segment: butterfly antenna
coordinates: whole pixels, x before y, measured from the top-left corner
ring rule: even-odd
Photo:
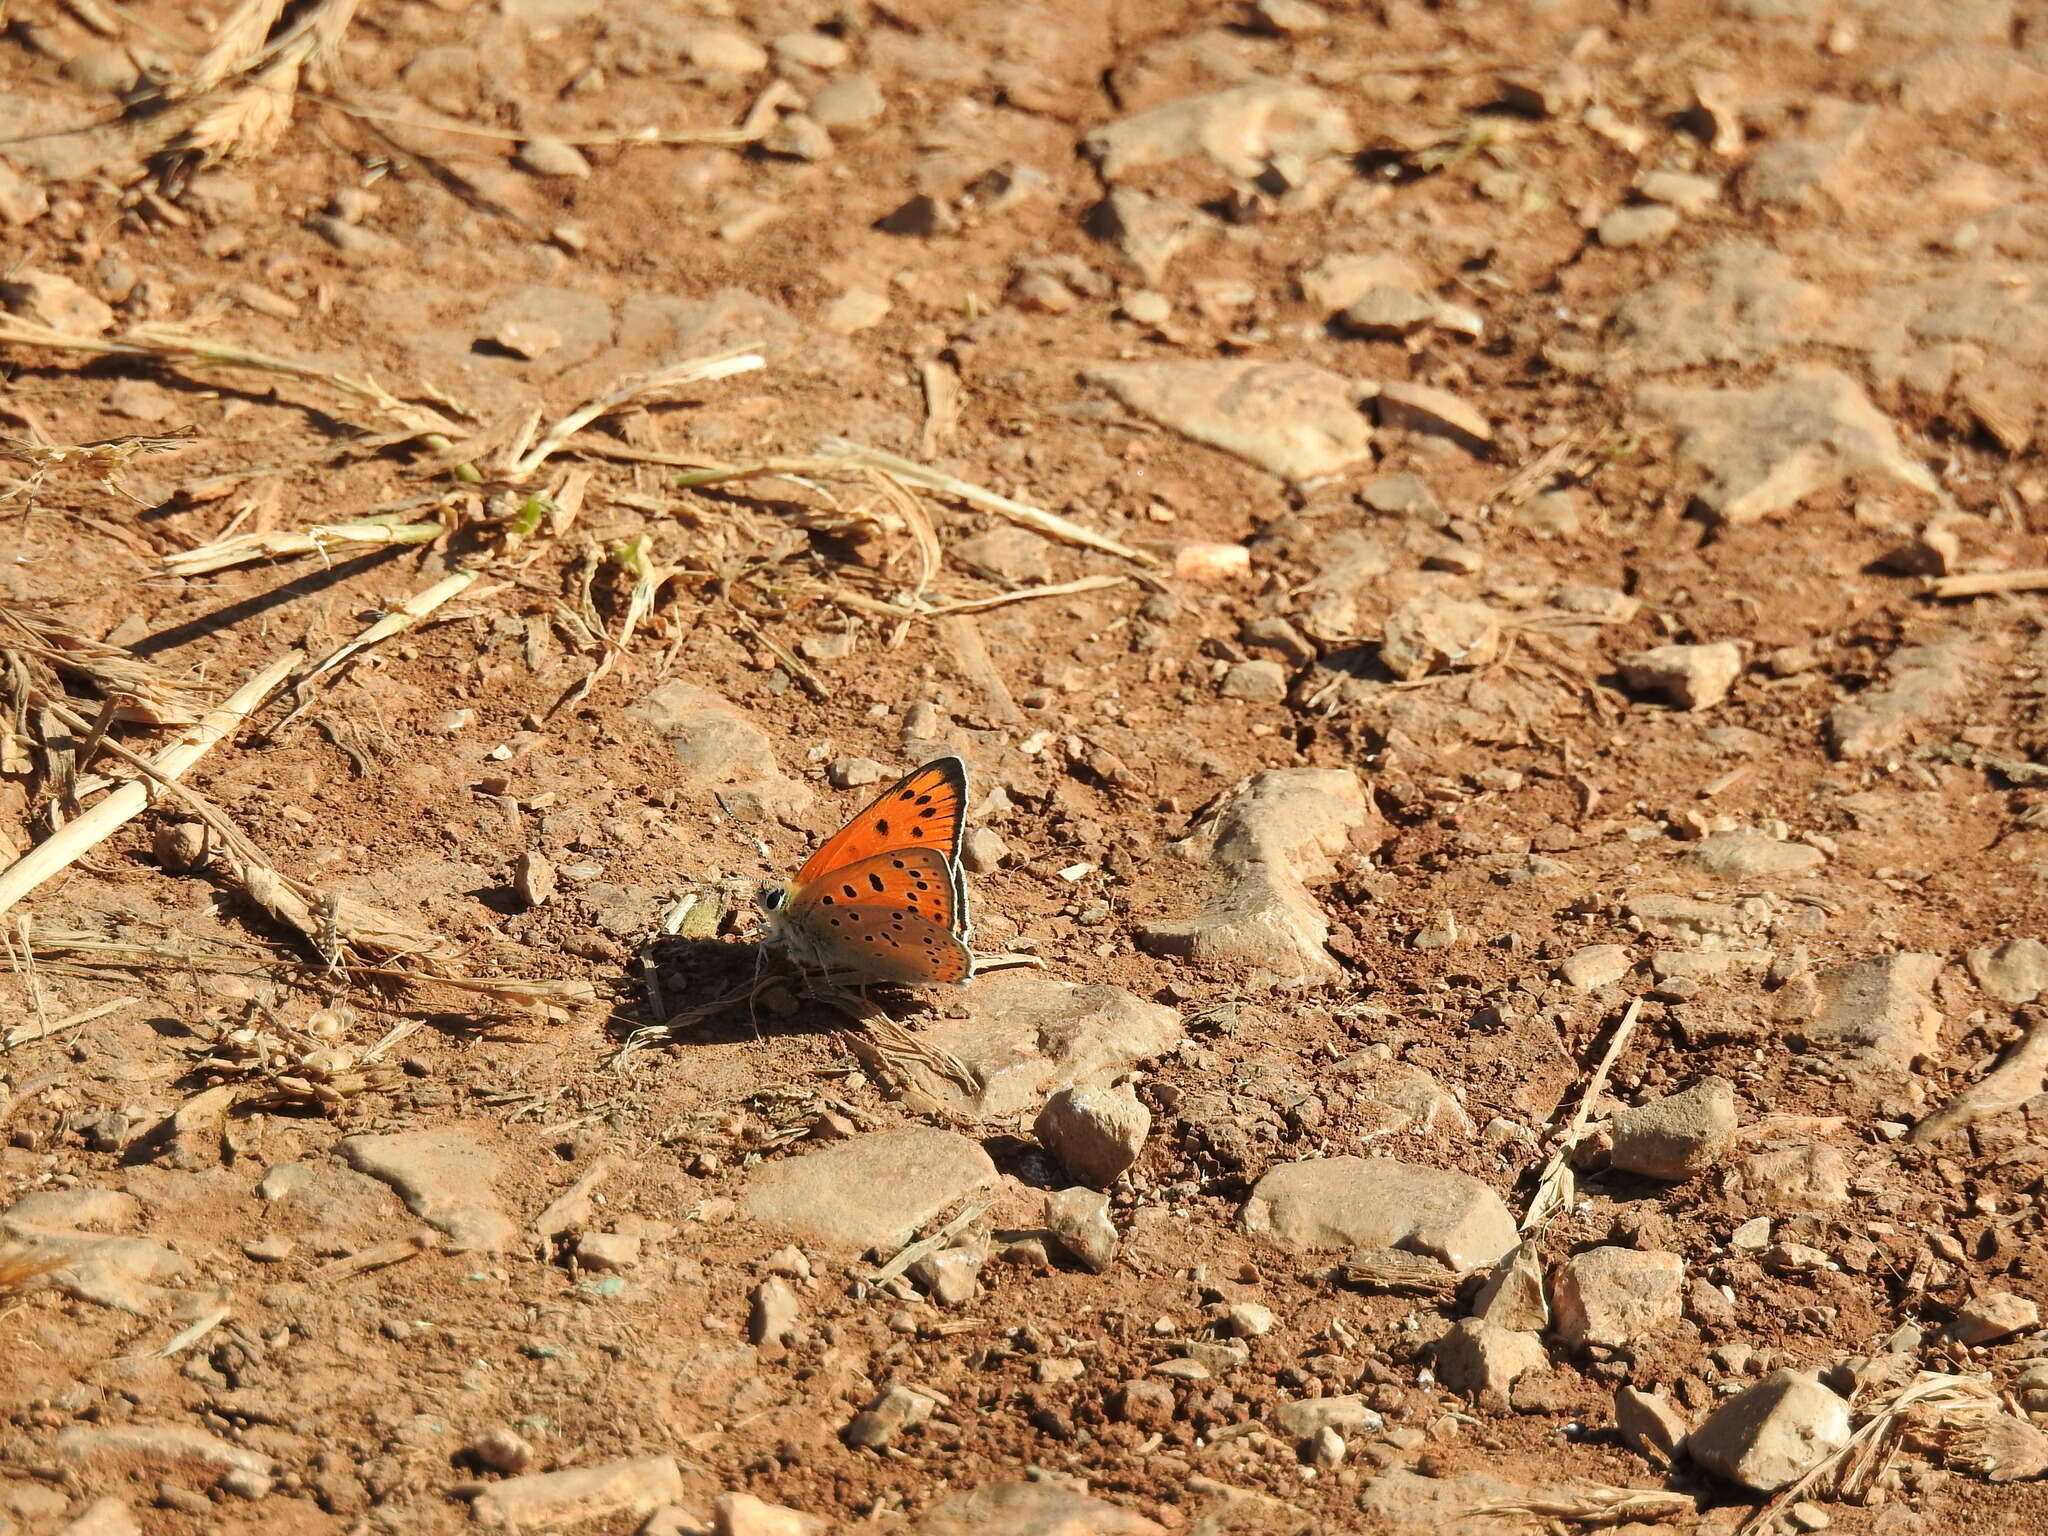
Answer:
[[[743,837],[755,847],[762,863],[764,875],[773,871],[774,856],[766,841],[757,835],[738,815],[720,794],[714,793],[713,797],[720,810],[732,821]]]

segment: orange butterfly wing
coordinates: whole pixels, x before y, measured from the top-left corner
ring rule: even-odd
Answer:
[[[949,755],[929,762],[911,773],[856,816],[818,849],[799,871],[792,884],[800,898],[816,880],[847,865],[893,851],[910,848],[939,851],[950,866],[957,866],[963,833],[966,804],[966,774],[963,759]]]
[[[956,871],[944,854],[934,848],[912,847],[856,861],[828,872],[792,897],[783,920],[801,934],[806,947],[831,967],[847,969],[885,981],[917,983],[966,981],[972,970],[972,955],[963,939],[965,920]]]

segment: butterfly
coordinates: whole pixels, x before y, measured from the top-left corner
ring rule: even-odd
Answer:
[[[784,944],[801,966],[856,974],[864,979],[903,984],[965,983],[974,973],[965,885],[959,861],[966,803],[966,769],[961,757],[949,755],[924,764],[893,786],[822,845],[789,882],[762,887],[756,898],[769,920],[769,941]]]

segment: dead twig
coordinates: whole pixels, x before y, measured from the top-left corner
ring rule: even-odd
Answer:
[[[139,780],[122,785],[35,846],[0,873],[0,914],[4,914],[39,885],[77,860],[147,808],[151,789]],[[164,779],[176,780],[263,705],[304,657],[303,651],[291,650],[272,660],[239,689],[150,761],[153,770]]]
[[[1641,998],[1631,1001],[1582,1095],[1571,1122],[1558,1139],[1556,1146],[1541,1174],[1527,1213],[1520,1224],[1525,1234],[1547,1223],[1557,1212],[1569,1207],[1577,1186],[1568,1160],[1582,1137],[1614,1065],[1633,1034],[1642,1006]]]
[[[292,530],[278,530],[234,535],[191,550],[177,552],[165,557],[161,566],[166,574],[184,576],[204,574],[259,561],[303,554],[325,555],[337,549],[428,544],[449,531],[442,522],[404,523],[395,514]]]
[[[686,361],[622,382],[612,390],[576,408],[550,426],[533,448],[509,463],[502,477],[513,485],[525,481],[587,425],[632,403],[673,388],[722,379],[766,367],[766,359],[749,347],[740,347]]]

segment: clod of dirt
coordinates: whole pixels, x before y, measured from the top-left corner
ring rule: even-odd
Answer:
[[[1609,1165],[1621,1170],[1670,1181],[1688,1180],[1718,1163],[1733,1146],[1737,1125],[1736,1099],[1731,1081],[1711,1075],[1683,1091],[1650,1101],[1615,1116],[1610,1132]]]
[[[1128,1087],[1092,1082],[1054,1092],[1035,1118],[1033,1133],[1069,1172],[1098,1188],[1107,1188],[1137,1161],[1151,1128],[1151,1112]]]
[[[1724,700],[1742,671],[1742,652],[1734,641],[1701,644],[1675,644],[1656,647],[1623,657],[1620,665],[1625,680],[1631,689],[1662,696],[1679,709],[1694,710],[1710,708]]]
[[[1084,369],[1083,380],[1109,390],[1126,406],[1193,440],[1233,454],[1290,482],[1337,474],[1370,457],[1373,428],[1360,408],[1361,390],[1352,380],[1310,364],[1202,360],[1178,362],[1104,363]]]
[[[1697,1465],[1757,1492],[1769,1493],[1785,1486],[1817,1462],[1839,1450],[1848,1440],[1851,1426],[1848,1404],[1810,1373],[1787,1369],[1777,1372],[1725,1402],[1688,1436],[1687,1453]]]
[[[979,1143],[956,1133],[923,1127],[908,1127],[871,1134],[763,1165],[752,1176],[744,1199],[748,1215],[765,1227],[786,1231],[807,1241],[842,1250],[897,1249],[949,1207],[995,1184],[996,1169]]]
[[[1739,1160],[1724,1177],[1724,1193],[1745,1207],[1774,1214],[1827,1212],[1848,1201],[1848,1166],[1839,1148],[1816,1142],[1764,1149]]]
[[[1314,980],[1337,973],[1337,967],[1324,950],[1330,926],[1304,882],[1328,876],[1354,836],[1370,835],[1380,821],[1356,775],[1346,770],[1267,770],[1236,785],[1189,836],[1169,846],[1172,855],[1216,868],[1224,885],[1197,916],[1176,922],[1154,923],[1140,931],[1140,942],[1155,953],[1181,956],[1199,963],[1254,967],[1281,982]]]
[[[1498,1195],[1480,1181],[1453,1171],[1423,1167],[1389,1158],[1339,1157],[1284,1164],[1267,1171],[1254,1188],[1243,1214],[1246,1231],[1296,1253],[1368,1248],[1399,1248],[1433,1257],[1460,1271],[1490,1264],[1517,1245],[1516,1224]]]
[[[1602,1245],[1572,1256],[1559,1265],[1553,1278],[1552,1295],[1556,1335],[1570,1347],[1631,1348],[1669,1328],[1679,1320],[1683,1307],[1685,1265],[1678,1254]]]
[[[334,1150],[351,1167],[391,1185],[412,1212],[449,1236],[454,1251],[502,1252],[514,1243],[517,1224],[498,1206],[495,1185],[504,1172],[500,1155],[453,1126],[442,1129],[347,1137]]]
[[[1485,667],[1498,657],[1502,631],[1499,616],[1484,602],[1457,599],[1443,592],[1431,592],[1403,604],[1388,618],[1380,649],[1381,661],[1396,678],[1411,682],[1436,672]]]
[[[1809,496],[1858,475],[1872,475],[1932,495],[1939,490],[1931,473],[1901,450],[1893,425],[1850,376],[1828,367],[1801,365],[1782,370],[1771,382],[1757,389],[1703,389],[1655,386],[1641,391],[1644,407],[1670,418],[1679,430],[1679,457],[1705,474],[1698,498],[1722,522],[1741,526],[1793,508]]]

